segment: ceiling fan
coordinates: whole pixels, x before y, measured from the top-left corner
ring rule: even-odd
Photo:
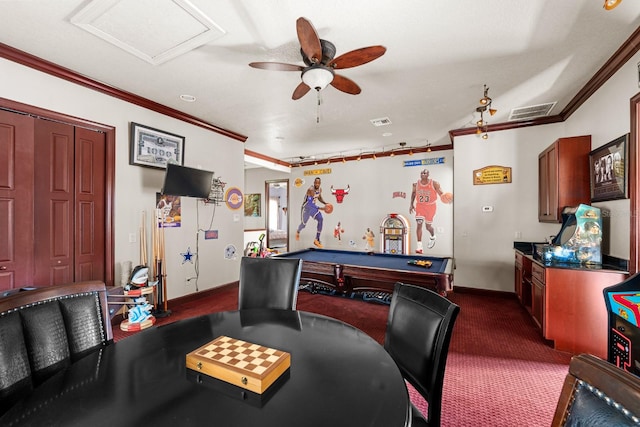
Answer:
[[[334,58],[336,51],[334,44],[326,40],[320,39],[315,29],[308,19],[301,17],[296,20],[297,33],[301,48],[302,59],[306,66],[274,62],[253,62],[248,65],[254,68],[278,71],[301,71],[302,82],[295,89],[292,96],[293,101],[299,99],[313,88],[318,92],[330,84],[335,88],[343,92],[354,95],[358,94],[362,91],[355,82],[343,76],[336,74],[334,70],[349,68],[365,64],[378,58],[386,52],[386,48],[382,46],[370,46],[351,51]]]

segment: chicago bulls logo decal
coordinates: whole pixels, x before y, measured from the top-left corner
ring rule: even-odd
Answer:
[[[337,203],[342,203],[344,199],[344,196],[348,194],[350,189],[349,184],[346,189],[334,189],[332,185],[330,188],[331,192],[331,194],[335,195]]]

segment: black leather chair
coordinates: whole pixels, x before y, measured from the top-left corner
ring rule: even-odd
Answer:
[[[396,362],[404,378],[424,397],[428,404],[428,414],[426,420],[416,407],[412,404],[412,426],[440,426],[443,383],[448,351],[454,324],[460,309],[457,305],[435,292],[415,285],[396,283],[392,297],[385,336],[384,347]]]
[[[105,283],[97,281],[88,281],[64,285],[46,287],[14,293],[4,298],[0,298],[0,413],[4,412],[16,402],[45,380],[68,365],[112,341],[112,331],[109,317]]]
[[[302,265],[302,260],[293,258],[288,259],[243,257],[241,261],[239,281],[239,289],[238,308],[242,310],[256,308],[267,308],[295,310]]]
[[[640,424],[640,378],[610,363],[590,354],[582,354],[573,357],[570,363],[569,370],[562,388],[552,423],[552,427],[569,426],[595,427],[610,426],[622,427],[627,426],[636,426]]]

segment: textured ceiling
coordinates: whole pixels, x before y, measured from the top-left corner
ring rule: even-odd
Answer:
[[[247,137],[246,149],[288,162],[313,155],[319,159],[401,147],[450,144],[449,130],[473,126],[479,115],[473,114],[486,83],[498,113],[489,119],[490,124],[507,123],[512,109],[556,102],[550,114],[558,114],[640,25],[640,0],[623,0],[615,10],[604,11],[601,0],[573,2],[516,0],[392,1],[234,0],[108,0],[99,2],[71,0],[13,1],[0,1],[0,14],[3,18],[0,42],[72,70],[108,85],[149,99]],[[363,93],[351,96],[328,86],[318,98],[313,90],[296,102],[290,98],[301,77],[298,72],[266,71],[247,66],[252,61],[273,61],[302,65],[295,23],[300,16],[310,19],[320,36],[336,44],[336,56],[358,48],[380,44],[387,48],[386,54],[375,61],[339,72],[359,84]],[[388,118],[390,124],[375,127],[370,120]],[[183,94],[197,97],[194,103],[179,99]]]

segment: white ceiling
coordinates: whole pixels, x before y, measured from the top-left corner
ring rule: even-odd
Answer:
[[[561,1],[555,0],[405,0],[401,1],[379,0],[103,0],[99,2],[72,0],[1,0],[0,42],[70,69],[95,80],[183,112],[224,129],[246,136],[245,149],[288,162],[309,156],[323,158],[399,148],[402,141],[408,146],[450,145],[449,130],[473,126],[479,115],[473,114],[486,83],[498,113],[489,119],[490,124],[507,123],[511,109],[556,102],[549,115],[558,114],[640,25],[640,0],[623,0],[616,9],[605,11],[602,0]],[[295,25],[297,17],[308,17],[321,37],[335,43],[337,56],[355,49],[378,44],[387,47],[386,55],[363,66],[335,71],[357,83],[363,91],[358,95],[345,94],[330,86],[320,92],[321,105],[313,90],[296,102],[290,98],[301,78],[298,72],[266,71],[247,66],[252,61],[272,61],[302,65]],[[369,121],[387,117],[391,124],[377,128]],[[179,99],[183,94],[196,96],[195,103]]]

